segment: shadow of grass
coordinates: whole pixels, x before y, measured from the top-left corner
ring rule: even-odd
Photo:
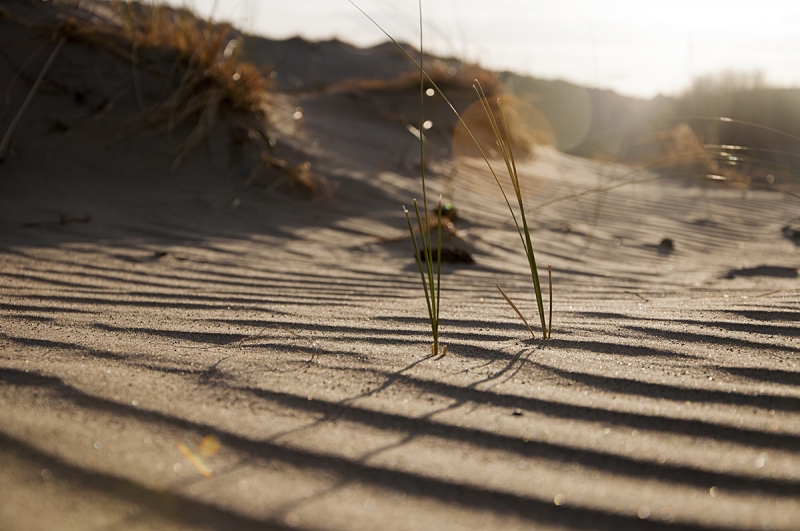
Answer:
[[[592,407],[530,397],[464,387],[436,381],[420,379],[409,375],[388,373],[371,369],[356,369],[346,368],[341,370],[349,372],[359,371],[375,377],[384,377],[394,385],[400,387],[405,386],[409,388],[449,398],[462,403],[491,404],[495,407],[521,410],[525,412],[537,413],[552,418],[576,420],[647,431],[720,440],[738,444],[794,451],[800,446],[800,437],[792,434],[774,433],[713,423],[692,419],[685,419]],[[381,389],[389,388],[385,384]]]
[[[611,355],[639,357],[657,357],[667,359],[694,359],[697,357],[669,350],[658,349],[641,345],[632,345],[620,343],[595,341],[590,341],[568,340],[558,338],[554,338],[547,342],[544,348],[558,350],[579,350]]]
[[[635,516],[622,515],[602,510],[566,505],[556,506],[552,502],[406,472],[358,463],[343,457],[284,447],[273,443],[255,440],[219,429],[215,426],[194,422],[156,411],[139,409],[132,406],[89,395],[65,383],[58,378],[3,368],[0,372],[0,382],[6,385],[30,386],[49,389],[61,400],[66,400],[84,409],[110,412],[118,418],[130,418],[160,426],[166,426],[200,434],[212,432],[217,434],[223,444],[253,457],[284,463],[303,469],[311,469],[335,474],[345,480],[361,482],[400,492],[462,506],[509,514],[540,524],[566,525],[574,529],[635,529],[673,529],[686,530],[715,529],[715,527],[642,520]],[[119,486],[128,489],[154,506],[154,510],[161,510],[163,495],[149,490],[132,481],[118,478],[113,482],[107,476],[62,463],[55,458],[30,448],[6,435],[0,433],[0,443],[25,449],[35,457],[49,461],[54,466],[64,466],[94,489],[107,489]],[[282,528],[271,523],[253,520],[178,496],[170,495],[181,508],[195,511],[186,518],[202,517],[224,529],[229,529],[222,519],[229,517],[231,522],[242,524],[235,529],[268,528]],[[413,422],[413,419],[401,419],[400,422]]]

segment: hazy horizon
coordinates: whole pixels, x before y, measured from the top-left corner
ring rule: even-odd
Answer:
[[[564,0],[560,3],[507,0],[498,6],[475,0],[426,0],[423,5],[425,46],[431,53],[450,55],[497,70],[508,70],[541,78],[561,79],[582,85],[610,89],[626,95],[649,98],[659,94],[674,95],[687,88],[695,77],[731,70],[748,73],[762,72],[767,83],[783,87],[800,86],[800,3],[791,5],[775,0],[754,2],[713,0],[679,0],[642,3],[634,0],[607,0],[602,7],[589,0]],[[174,5],[186,5],[207,16],[216,3],[215,17],[233,22],[246,31],[271,38],[286,38],[298,35],[313,40],[336,38],[360,46],[371,46],[386,41],[386,36],[346,0],[303,0],[271,3],[249,0],[169,0]],[[355,2],[398,40],[418,43],[417,0],[360,0]]]

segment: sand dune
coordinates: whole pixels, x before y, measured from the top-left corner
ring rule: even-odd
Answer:
[[[187,130],[164,136],[141,127],[130,64],[79,42],[67,42],[13,137],[12,149],[0,169],[0,528],[15,529],[793,529],[800,528],[800,326],[797,241],[783,228],[797,221],[797,199],[778,192],[728,189],[709,182],[684,181],[569,156],[544,147],[521,165],[540,265],[553,264],[555,293],[552,341],[533,340],[492,285],[497,280],[531,317],[536,308],[526,263],[496,185],[478,161],[454,161],[440,153],[431,163],[432,185],[456,205],[460,218],[448,243],[470,252],[476,264],[447,264],[443,273],[441,333],[448,355],[431,358],[425,306],[400,206],[421,195],[412,136],[396,113],[407,103],[398,93],[396,109],[384,107],[391,95],[294,89],[273,96],[272,130],[280,157],[308,162],[332,184],[333,196],[313,198],[272,171],[245,185],[250,172],[225,120],[173,173],[170,168]],[[15,112],[54,44],[49,34],[2,19],[1,90]],[[320,49],[333,73],[343,44],[289,41],[274,44],[301,56]],[[30,3],[14,0],[3,4],[20,16],[46,16]],[[302,125],[291,116],[302,106]]]

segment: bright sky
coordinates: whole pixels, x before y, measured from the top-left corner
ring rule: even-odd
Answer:
[[[742,1],[738,0],[523,0],[423,0],[426,46],[430,51],[474,61],[493,69],[506,69],[548,79],[561,79],[585,85],[613,89],[623,94],[644,97],[676,93],[688,86],[692,77],[731,69],[741,72],[763,72],[768,82],[783,86],[800,86],[800,2],[789,0]],[[346,0],[217,0],[216,17],[230,21],[250,32],[279,39],[299,35],[315,40],[335,37],[364,47],[386,41],[384,35]],[[354,0],[397,39],[418,43],[417,0]],[[216,0],[170,0],[171,4],[190,6],[207,16]]]

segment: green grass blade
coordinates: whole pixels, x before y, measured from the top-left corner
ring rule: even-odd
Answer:
[[[425,267],[427,275],[425,280],[426,286],[432,281],[433,271],[432,258],[430,241],[425,241],[423,236],[423,248],[425,260]],[[415,212],[420,232],[423,230],[423,226],[420,212],[416,200],[414,200]],[[431,285],[431,296],[434,292],[432,283]],[[430,305],[435,308],[435,302]]]
[[[437,266],[436,289],[436,308],[435,312],[436,316],[436,335],[438,335],[439,311],[440,307],[439,303],[440,299],[441,275],[441,269],[442,229],[442,195],[440,194],[438,203],[437,214]]]
[[[497,144],[512,181],[512,186],[514,183],[514,172],[512,169],[511,155],[501,135],[499,127],[489,104],[488,99],[485,94],[480,83],[476,80],[474,87],[477,92],[483,108],[488,120]],[[498,105],[500,101],[498,97]]]
[[[515,162],[515,158],[513,152],[513,147],[508,126],[502,104],[502,100],[498,97],[498,107],[500,111],[502,120],[503,120],[504,130],[506,134],[506,138],[512,166],[510,173],[513,175],[514,180],[517,184],[517,188],[519,188],[519,183],[518,174]]]
[[[408,210],[403,206],[404,213],[405,213],[409,229],[414,250],[415,259],[417,263],[423,286],[429,315],[432,319],[433,314],[425,276],[416,239],[416,235],[413,228]],[[416,200],[415,202],[415,208],[416,206]]]
[[[427,200],[427,191],[425,177],[424,123],[424,81],[426,75],[424,69],[424,46],[422,0],[418,0],[420,45],[419,49],[420,53],[419,70],[420,74],[419,103],[419,139],[420,165],[423,199],[423,210],[425,214],[425,248],[428,286],[427,290],[430,294],[429,311],[433,340],[433,353],[438,355],[438,325],[440,294],[441,242],[441,208],[438,212],[438,218],[439,222],[437,227],[439,246],[437,254],[437,275],[435,281],[433,274],[433,261],[430,230],[430,219]],[[420,217],[418,208],[415,201],[418,221]]]
[[[428,236],[427,246],[430,246],[430,232],[426,189],[425,176],[425,169],[423,123],[424,125],[424,81],[425,77],[424,66],[423,32],[422,15],[422,1],[418,0],[419,13],[420,59],[418,67],[420,72],[419,107],[419,127],[418,125],[419,134],[420,165],[423,197],[423,209],[426,214],[425,221],[425,229]]]
[[[506,151],[500,136],[499,132],[486,96],[478,80],[473,86],[478,96],[480,102],[486,114],[495,137],[497,141],[507,167],[510,174],[511,168]],[[501,183],[491,166],[487,158],[486,162],[490,169],[505,201],[521,239],[523,238],[522,231],[513,208]],[[476,138],[472,137],[479,149]],[[513,185],[513,176],[512,178],[512,187]]]
[[[435,286],[433,272],[433,256],[432,249],[430,245],[430,239],[428,239],[428,243],[423,249],[425,256],[425,268],[427,271],[427,276],[423,274],[422,279],[424,290],[426,294],[426,299],[428,303],[429,318],[431,326],[434,343],[438,349],[438,312],[439,300],[437,294],[437,287]],[[421,232],[423,226],[420,213],[416,199],[414,203],[418,226]]]

